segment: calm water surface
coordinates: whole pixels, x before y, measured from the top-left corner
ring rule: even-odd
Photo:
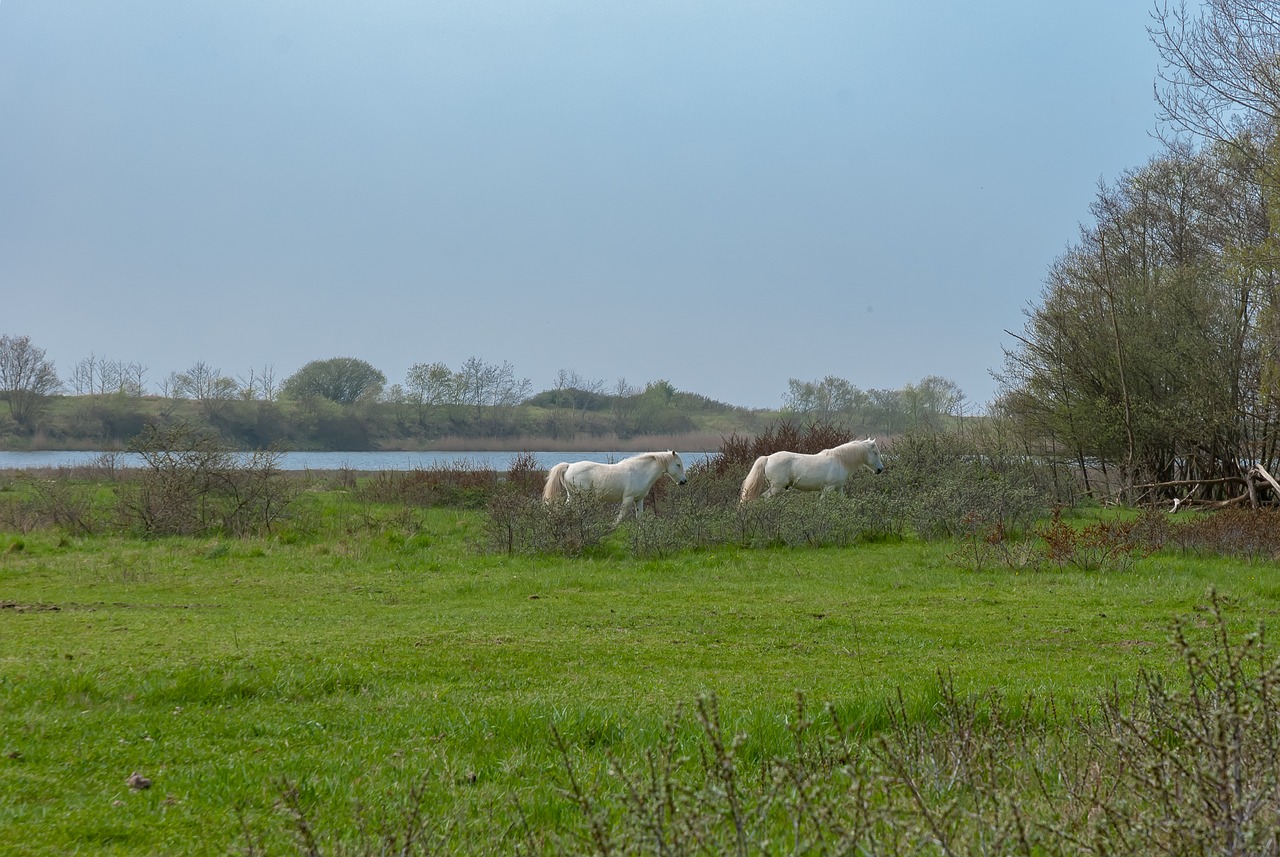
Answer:
[[[523,453],[506,451],[440,452],[287,452],[282,454],[280,465],[285,470],[325,470],[396,471],[437,468],[509,470],[513,460]],[[84,466],[95,464],[104,453],[92,451],[0,451],[0,470],[14,470]],[[588,452],[536,452],[531,452],[541,469],[546,469],[561,461],[587,460],[610,463],[619,461],[638,453],[610,451]],[[139,455],[127,453],[115,453],[116,467],[136,467],[143,463]],[[680,452],[686,467],[702,460],[709,454]]]

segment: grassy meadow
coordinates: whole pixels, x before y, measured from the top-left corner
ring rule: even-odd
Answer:
[[[897,718],[929,723],[948,687],[973,700],[996,694],[1029,720],[1063,724],[1111,690],[1130,692],[1142,668],[1178,676],[1178,652],[1170,643],[1174,620],[1209,638],[1208,591],[1217,590],[1230,634],[1242,637],[1280,610],[1280,576],[1274,563],[1195,557],[1167,549],[1123,570],[971,570],[955,559],[956,541],[885,538],[845,547],[703,548],[638,559],[625,550],[628,526],[582,557],[486,554],[483,511],[375,505],[330,489],[303,494],[292,517],[267,538],[74,536],[58,530],[0,533],[0,853],[26,854],[361,853],[416,812],[428,817],[438,853],[609,852],[579,791],[621,789],[610,768],[653,765],[653,748],[672,740],[695,765],[703,732],[684,712],[711,698],[744,771],[794,746],[799,693],[812,711],[827,705],[856,739],[871,741]],[[134,773],[150,781],[149,789],[129,786]],[[756,842],[752,854],[778,851]]]

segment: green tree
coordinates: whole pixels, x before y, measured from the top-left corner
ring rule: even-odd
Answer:
[[[282,391],[287,397],[295,399],[320,398],[344,405],[375,399],[381,392],[387,380],[383,373],[364,360],[346,357],[336,357],[323,360],[314,360],[306,364],[283,382]]]
[[[1265,221],[1256,184],[1239,180],[1222,148],[1199,152],[1177,146],[1100,191],[1093,206],[1094,224],[1082,230],[1081,241],[1055,262],[1046,281],[1042,304],[1029,310],[1026,326],[1007,353],[1001,381],[1004,409],[1022,424],[1028,438],[1049,449],[1069,450],[1085,474],[1089,460],[1117,467],[1124,488],[1144,483],[1239,476],[1241,462],[1258,454],[1257,434],[1246,429],[1248,392],[1259,342],[1256,329],[1259,301],[1275,273],[1251,261],[1246,248],[1265,238]]]
[[[409,367],[404,385],[405,399],[415,410],[419,426],[424,429],[428,427],[430,414],[441,407],[457,404],[460,400],[460,392],[457,387],[454,374],[447,365],[441,362],[432,363],[416,363]]]

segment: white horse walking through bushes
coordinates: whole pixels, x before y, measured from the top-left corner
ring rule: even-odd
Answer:
[[[864,466],[878,474],[884,469],[875,438],[848,442],[814,454],[781,451],[757,458],[744,481],[740,494],[740,502],[746,502],[763,496],[770,497],[788,489],[804,491],[820,491],[825,495],[843,487],[856,467]]]
[[[544,500],[549,502],[564,497],[566,501],[576,492],[592,491],[603,500],[622,503],[614,526],[620,523],[629,510],[634,509],[637,519],[642,512],[644,499],[654,484],[665,474],[678,484],[683,485],[687,482],[683,463],[678,453],[671,451],[642,453],[613,464],[584,461],[557,464],[549,472],[543,493]]]

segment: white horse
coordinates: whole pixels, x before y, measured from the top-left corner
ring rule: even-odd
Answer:
[[[853,441],[813,454],[782,451],[757,458],[744,481],[740,494],[740,502],[746,502],[762,496],[770,497],[788,489],[804,491],[821,491],[824,496],[834,490],[842,488],[855,468],[861,464],[879,474],[884,469],[874,437]]]
[[[563,496],[567,500],[575,491],[591,491],[604,500],[621,503],[615,526],[622,521],[629,509],[633,509],[638,519],[642,511],[644,498],[658,479],[665,474],[682,486],[687,482],[683,463],[678,453],[671,451],[642,453],[614,464],[580,461],[571,463],[561,462],[550,469],[543,493],[544,501],[553,501]]]

